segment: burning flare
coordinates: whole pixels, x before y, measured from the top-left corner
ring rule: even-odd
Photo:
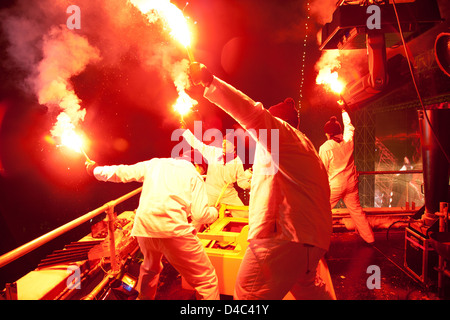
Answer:
[[[179,42],[186,48],[189,58],[193,62],[194,60],[190,49],[191,41],[191,36],[188,23],[181,10],[178,8],[168,0],[131,0],[129,1],[144,14],[146,15],[150,23],[154,22],[160,18],[166,23],[170,30],[170,35]]]
[[[190,49],[191,40],[191,36],[188,24],[183,14],[183,12],[168,0],[129,0],[135,7],[145,15],[151,24],[161,18],[169,28],[171,36],[186,48],[191,63],[195,60]],[[188,66],[181,62],[181,63],[172,65],[171,75],[177,90],[179,96],[173,107],[175,111],[179,113],[182,119],[191,110],[193,106],[197,104],[197,101],[189,97],[185,90],[189,83],[186,71]]]
[[[322,55],[318,62],[316,64],[315,69],[317,70],[318,74],[316,78],[316,84],[323,85],[325,86],[326,90],[331,91],[339,95],[340,95],[345,87],[345,83],[339,78],[338,71],[341,67],[341,63],[340,60],[341,54],[339,50],[326,50]]]
[[[340,95],[345,87],[344,83],[340,80],[338,76],[338,72],[334,71],[332,73],[330,69],[325,68],[320,70],[318,75],[316,79],[316,83],[321,85],[325,85],[328,89],[335,93]]]
[[[71,83],[71,77],[79,74],[84,71],[88,63],[100,61],[100,54],[98,50],[90,45],[87,39],[72,32],[64,26],[54,26],[48,33],[43,36],[42,47],[42,59],[36,67],[35,75],[29,79],[37,95],[40,104],[48,106],[52,113],[56,111],[60,112],[51,131],[52,137],[60,139],[62,145],[68,147],[77,152],[82,153],[88,158],[82,147],[83,139],[76,133],[75,129],[84,119],[86,112],[81,106],[81,101],[76,94]]]
[[[179,91],[179,96],[177,100],[173,106],[174,110],[178,112],[182,118],[189,113],[193,106],[197,104],[197,101],[189,97],[190,96],[183,91]]]
[[[85,156],[86,160],[90,161],[90,159],[85,152],[83,148],[83,140],[82,136],[75,131],[75,127],[72,123],[70,117],[66,113],[62,112],[57,118],[57,122],[52,132],[53,135],[60,137],[61,145],[69,148],[79,153],[81,153]]]

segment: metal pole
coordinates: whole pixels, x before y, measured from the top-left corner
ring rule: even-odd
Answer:
[[[419,173],[423,173],[423,171],[421,170],[399,170],[395,171],[395,170],[393,171],[358,171],[357,173],[361,175],[366,175],[385,174],[410,174]]]
[[[115,278],[110,275],[108,275],[104,277],[104,278],[94,289],[94,290],[85,297],[84,296],[83,300],[94,300],[99,293],[103,290],[108,283],[114,279]]]
[[[107,211],[108,225],[108,230],[109,250],[110,256],[111,272],[113,275],[118,271],[117,268],[115,252],[115,245],[114,224],[115,220],[114,213],[114,206],[110,206]]]

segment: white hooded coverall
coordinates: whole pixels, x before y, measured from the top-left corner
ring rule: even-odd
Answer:
[[[243,168],[243,164],[240,158],[237,156],[232,159],[223,159],[223,148],[207,145],[197,139],[190,130],[185,130],[183,136],[190,145],[195,149],[199,151],[208,162],[208,167],[206,179],[206,188],[208,196],[209,205],[214,207],[220,195],[219,202],[235,206],[244,206],[233,184],[237,182],[238,186],[243,189],[248,189],[250,186],[250,180]],[[236,214],[241,217],[247,217],[247,214],[243,216],[244,211],[236,211]]]
[[[330,184],[330,202],[331,208],[335,207],[338,201],[342,198],[352,218],[361,237],[368,243],[374,243],[374,235],[371,227],[361,207],[359,198],[358,183],[358,178],[354,161],[353,151],[354,149],[354,142],[353,138],[355,129],[351,122],[350,118],[347,112],[343,111],[342,116],[344,127],[343,135],[336,136],[342,141],[338,142],[332,139],[327,140],[319,149],[319,154],[327,170]]]
[[[193,165],[188,161],[180,159],[162,158],[156,158],[132,165],[104,166],[95,167],[93,174],[99,181],[121,182],[125,183],[135,181],[144,183],[140,198],[131,235],[137,238],[144,260],[141,265],[137,288],[141,299],[154,299],[162,266],[161,260],[163,254],[171,264],[197,292],[201,299],[219,299],[218,280],[214,268],[205,252],[202,244],[196,235],[196,231],[192,224],[188,222],[189,217],[200,223],[210,223],[217,219],[218,213],[216,209],[208,206],[206,191],[204,181]]]
[[[262,105],[215,76],[210,86],[205,89],[204,96],[229,114],[252,135],[257,143],[253,168],[252,189],[249,206],[249,243],[238,273],[235,290],[235,299],[282,299],[290,290],[296,299],[327,299],[332,297],[326,292],[325,285],[316,280],[316,268],[319,261],[329,247],[332,230],[332,221],[329,200],[329,188],[327,174],[313,145],[305,135],[283,121],[271,115]]]

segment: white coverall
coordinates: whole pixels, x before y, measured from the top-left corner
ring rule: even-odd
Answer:
[[[220,203],[236,206],[242,206],[244,205],[233,185],[236,181],[240,188],[245,189],[250,188],[251,175],[244,171],[241,159],[237,155],[233,160],[226,159],[225,164],[223,157],[223,148],[207,145],[197,139],[190,130],[185,130],[183,136],[188,143],[195,149],[199,151],[208,162],[208,168],[206,178],[206,189],[210,206],[215,206],[216,202],[221,194]],[[233,211],[231,215],[248,218],[248,213],[245,211]]]
[[[332,230],[332,221],[329,200],[329,187],[326,171],[313,145],[305,135],[285,122],[271,115],[262,105],[218,78],[214,77],[210,86],[205,89],[204,96],[229,114],[251,134],[257,143],[253,168],[252,189],[249,206],[249,243],[238,273],[235,290],[235,299],[282,299],[290,290],[296,299],[328,299],[332,298],[321,279],[317,278],[316,269],[319,261],[329,247]]]
[[[340,142],[330,139],[321,145],[319,149],[319,154],[327,170],[329,179],[331,195],[330,200],[331,209],[335,207],[338,201],[342,198],[349,211],[349,213],[355,224],[357,230],[362,238],[368,243],[374,243],[374,235],[371,227],[361,207],[359,198],[358,183],[358,178],[354,161],[353,151],[354,149],[354,127],[347,112],[343,111],[342,116],[344,127],[343,135],[337,136]]]
[[[201,299],[219,299],[218,278],[201,242],[196,235],[196,231],[192,224],[188,222],[188,217],[200,223],[210,223],[217,219],[218,214],[217,209],[208,206],[205,184],[201,176],[190,162],[182,159],[160,158],[156,158],[132,165],[104,166],[96,167],[93,172],[95,177],[100,181],[121,182],[142,182],[143,186],[131,235],[137,238],[144,260],[141,265],[137,288],[141,299],[154,299],[162,266],[161,257],[165,256],[169,262],[197,292]]]

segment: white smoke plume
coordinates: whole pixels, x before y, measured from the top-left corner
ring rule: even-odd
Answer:
[[[191,39],[189,27],[186,18],[183,16],[183,12],[168,0],[129,0],[132,4],[138,8],[151,24],[158,22],[161,22],[166,30],[174,39],[176,41],[180,42],[183,46],[188,47],[190,44]],[[185,59],[178,61],[174,61],[170,58],[170,54],[164,54],[162,58],[163,65],[163,69],[168,70],[180,97],[185,97],[186,102],[198,103],[194,100],[189,98],[185,92],[185,90],[189,88],[190,84],[187,71],[189,67],[189,61]]]
[[[127,0],[81,0],[76,3],[81,9],[81,30],[71,30],[67,28],[66,21],[69,16],[66,11],[67,7],[72,4],[65,0],[41,0],[32,3],[27,0],[18,0],[14,6],[0,12],[0,24],[8,42],[7,52],[10,64],[17,82],[24,91],[35,95],[39,103],[47,106],[51,116],[61,113],[58,121],[67,123],[68,118],[73,126],[78,126],[85,118],[86,110],[74,87],[73,78],[83,73],[88,65],[95,65],[97,70],[121,68],[124,57],[132,57],[138,64],[142,74],[148,75],[159,74],[164,79],[172,83],[178,92],[190,85],[187,76],[188,61],[180,58],[180,50],[157,20],[151,20],[140,12]],[[137,95],[133,87],[129,87],[131,102],[160,113],[163,108],[147,103],[157,94],[163,92],[154,93],[154,86],[160,86],[166,95],[170,90],[162,84],[156,84],[146,79],[142,83],[141,91]],[[59,130],[55,127],[52,133],[58,136]]]
[[[43,58],[38,65],[35,73],[30,79],[38,99],[39,103],[48,106],[59,106],[63,114],[64,112],[63,120],[69,118],[73,126],[77,127],[80,122],[84,120],[86,112],[80,105],[81,101],[74,92],[70,82],[70,78],[77,75],[84,70],[89,63],[98,61],[100,57],[98,49],[92,47],[86,39],[69,30],[64,26],[54,27],[43,38],[42,50]],[[66,127],[66,121],[58,121],[52,131],[52,135],[60,137],[63,129]],[[61,119],[61,114],[57,119]]]

